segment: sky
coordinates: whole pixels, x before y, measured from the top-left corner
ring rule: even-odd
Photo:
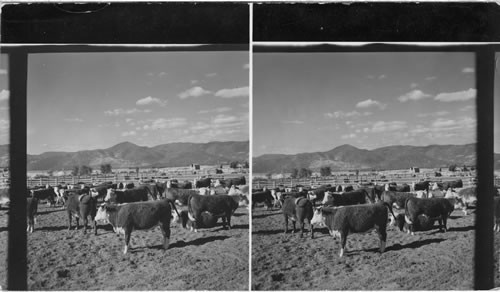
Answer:
[[[349,144],[362,149],[372,149],[392,145],[468,144],[476,142],[476,112],[475,62],[473,53],[405,53],[255,53],[253,59],[253,157],[265,154],[292,154],[308,152],[327,151],[344,144]]]
[[[9,126],[10,122],[8,101],[10,93],[8,85],[8,62],[7,55],[1,53],[0,58],[0,145],[9,144]]]
[[[143,146],[152,146],[176,142],[249,141],[249,87],[248,52],[240,51],[209,52],[205,51],[177,52],[92,53],[59,53],[30,55],[28,61],[28,82],[27,111],[28,119],[27,138],[29,154],[37,154],[49,151],[73,151],[108,148],[119,143],[127,141]]]

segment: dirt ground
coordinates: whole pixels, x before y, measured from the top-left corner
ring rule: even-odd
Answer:
[[[97,237],[91,231],[84,235],[82,229],[67,231],[67,215],[65,210],[40,205],[38,218],[34,233],[28,235],[28,289],[33,290],[207,290],[248,290],[248,258],[249,254],[248,209],[239,207],[232,218],[233,230],[223,230],[221,225],[194,233],[172,223],[170,248],[166,251],[161,248],[163,240],[159,227],[146,231],[133,231],[131,238],[131,248],[128,254],[123,255],[124,236],[114,234],[110,225],[99,225]],[[2,243],[7,242],[7,218],[6,211],[0,211],[0,239]],[[0,270],[1,287],[6,287],[6,274],[4,266]],[[6,244],[0,254],[0,261],[5,262],[6,256]]]
[[[388,227],[388,237],[386,251],[380,255],[378,236],[374,230],[361,234],[349,234],[344,257],[339,258],[340,240],[330,236],[326,228],[315,229],[315,238],[311,240],[309,232],[304,234],[304,238],[300,238],[298,233],[284,234],[283,216],[279,210],[267,211],[263,208],[253,209],[252,232],[252,290],[435,290],[473,290],[474,213],[464,216],[461,211],[454,211],[448,221],[449,232],[443,233],[437,229],[421,232],[416,232],[414,236],[401,232],[393,226]],[[500,274],[498,260],[500,233],[496,233],[495,272],[495,284],[500,286]],[[291,230],[291,221],[288,228]]]

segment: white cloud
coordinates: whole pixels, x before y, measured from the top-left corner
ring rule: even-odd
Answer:
[[[351,139],[356,137],[356,134],[352,133],[350,134],[345,134],[341,136],[341,139]]]
[[[0,101],[8,100],[9,99],[10,91],[8,90],[2,89],[0,92]]]
[[[249,63],[247,63],[243,65],[244,70],[245,69],[249,69],[250,68]]]
[[[405,102],[411,100],[415,101],[427,98],[429,98],[431,95],[423,93],[421,90],[413,90],[397,98],[401,102]]]
[[[429,81],[437,79],[437,77],[433,76],[428,76],[430,77],[426,77],[425,80]]]
[[[220,115],[218,115],[211,121],[215,124],[219,124],[232,123],[240,120],[239,119],[239,118],[235,116],[222,115],[222,114]]]
[[[216,92],[214,96],[226,98],[241,97],[248,96],[249,94],[249,87],[247,86],[245,87],[236,88],[230,89],[222,89]]]
[[[233,109],[229,107],[219,107],[221,108],[217,108],[208,110],[201,110],[197,113],[203,114],[204,113],[220,113],[230,111]]]
[[[79,118],[67,118],[63,120],[66,120],[64,121],[70,122],[74,122],[78,123],[83,122],[83,119]]]
[[[340,111],[336,111],[332,113],[325,113],[324,116],[328,118],[346,118],[363,116],[367,116],[373,114],[370,112],[365,112],[361,113],[357,111],[346,112]]]
[[[167,75],[167,73],[165,72],[161,72],[157,75],[160,77]]]
[[[436,120],[432,123],[432,127],[436,129],[449,130],[463,128],[472,128],[476,126],[476,120],[470,117],[463,117],[461,118],[456,120],[440,118]]]
[[[433,117],[442,116],[450,114],[450,112],[446,111],[437,111],[439,112],[427,113],[423,113],[417,114],[417,117]]]
[[[468,74],[466,73],[474,73],[475,71],[475,69],[471,67],[466,67],[462,69],[462,73]]]
[[[190,127],[190,130],[195,131],[205,130],[211,128],[211,125],[207,123],[199,122],[196,123],[196,124]]]
[[[160,100],[159,98],[155,98],[150,96],[147,96],[147,97],[140,99],[136,101],[136,105],[144,106],[145,105],[157,104],[161,106],[165,106],[167,102],[166,100],[164,101]]]
[[[287,124],[304,124],[304,121],[296,120],[289,120],[291,121],[284,120],[286,121],[281,121],[282,123]]]
[[[204,75],[207,77],[213,77],[217,75],[217,73],[213,72],[212,73],[208,73]]]
[[[198,80],[191,80],[190,82],[192,85],[198,83]]]
[[[473,109],[475,109],[475,106],[471,105],[468,105],[460,109],[460,111],[467,111]]]
[[[137,133],[136,132],[132,130],[133,131],[126,132],[122,132],[121,136],[124,137],[131,136],[135,136]]]
[[[119,109],[108,110],[103,113],[107,116],[114,116],[127,115],[141,113],[150,113],[151,111],[150,109],[140,110],[135,108],[131,109],[125,109],[117,108]]]
[[[465,101],[473,99],[476,97],[476,89],[469,88],[468,90],[456,92],[446,93],[441,93],[437,95],[436,95],[434,99],[439,101],[446,102],[461,101]]]
[[[411,83],[410,86],[410,88],[414,88],[418,87],[418,84],[416,83]]]
[[[191,97],[199,97],[203,95],[211,93],[211,91],[206,90],[199,86],[195,86],[179,94],[178,93],[179,98],[184,99]]]
[[[5,69],[0,69],[0,75],[6,75],[7,74],[7,70]]]
[[[373,79],[376,77],[372,75],[367,75],[367,78],[369,79]]]
[[[388,77],[384,74],[380,75],[378,77],[379,80],[385,79]]]
[[[389,122],[379,121],[375,123],[369,131],[376,133],[392,131],[403,129],[408,127],[405,121],[393,121]]]
[[[362,108],[377,107],[382,110],[386,108],[386,105],[374,100],[370,99],[363,101],[357,103],[356,106],[358,108]]]
[[[168,129],[174,128],[186,125],[187,123],[186,119],[184,118],[175,118],[167,119],[163,118],[159,118],[155,120],[149,125],[146,125],[142,128],[146,130]]]

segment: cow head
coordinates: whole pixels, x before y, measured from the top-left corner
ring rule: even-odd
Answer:
[[[107,193],[105,198],[104,201],[106,202],[111,201],[115,199],[116,199],[116,197],[115,190],[111,188],[109,188],[108,190],[107,188]]]
[[[333,197],[333,196],[332,192],[328,191],[325,191],[324,198],[322,202],[322,204],[325,204],[327,201],[332,199]]]
[[[325,226],[325,217],[323,216],[322,207],[317,207],[314,212],[313,217],[310,222],[311,225],[314,225]]]
[[[107,208],[107,205],[104,204],[99,207],[95,217],[94,220],[97,221],[103,221],[107,223],[109,222],[109,215],[106,208]]]

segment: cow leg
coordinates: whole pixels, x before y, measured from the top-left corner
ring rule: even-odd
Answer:
[[[348,233],[342,231],[341,234],[341,247],[339,255],[339,257],[342,257],[344,253],[346,244],[347,238]]]
[[[95,236],[96,234],[97,236],[97,224],[96,220],[92,217],[91,216],[91,220],[93,227]]]
[[[380,251],[382,254],[385,250],[387,235],[385,228],[380,226],[378,227],[378,231],[380,242]]]
[[[84,227],[83,229],[83,233],[86,234],[87,229],[88,221],[87,217],[83,217],[83,223]]]
[[[303,236],[304,228],[304,221],[301,221],[299,222],[300,226],[300,238],[304,237]]]
[[[293,220],[292,218],[292,224],[293,228],[292,233],[295,233],[296,229],[296,220]]]
[[[288,216],[286,215],[284,215],[284,226],[285,224],[284,233],[286,234],[288,231]]]
[[[72,217],[71,213],[68,212],[68,230],[71,230],[72,221]]]
[[[231,229],[231,213],[230,211],[227,215],[226,213],[227,219],[228,229]]]
[[[310,226],[311,239],[314,239],[314,235],[313,224],[311,224],[311,220],[313,219],[309,219],[308,221]]]
[[[163,236],[164,241],[163,244],[164,249],[166,250],[169,248],[170,234],[170,229],[169,222],[165,222],[160,225]]]
[[[77,216],[75,220],[76,222],[76,226],[75,230],[78,230],[79,228],[79,219]]]
[[[132,229],[128,227],[126,227],[125,230],[125,244],[123,253],[126,254],[128,250],[130,243],[130,241]]]
[[[443,222],[444,232],[447,232],[447,216],[445,216],[447,215],[443,216],[442,220]]]

